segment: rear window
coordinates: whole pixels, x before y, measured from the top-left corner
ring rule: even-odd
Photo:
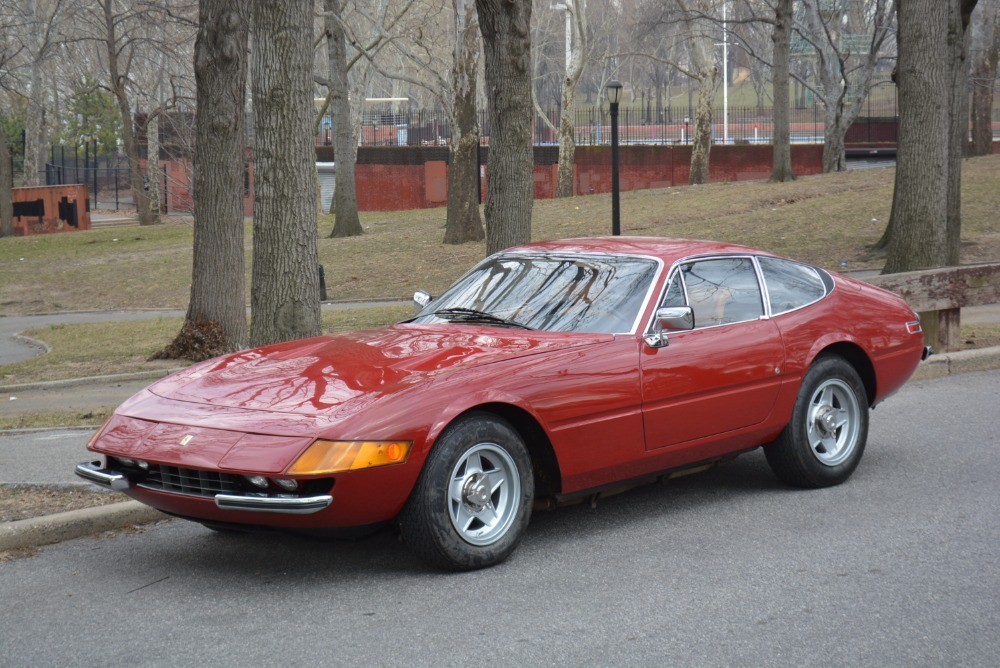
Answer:
[[[759,262],[766,285],[772,315],[778,315],[807,305],[819,300],[827,294],[827,289],[819,271],[812,267],[784,259],[765,257],[758,257]]]

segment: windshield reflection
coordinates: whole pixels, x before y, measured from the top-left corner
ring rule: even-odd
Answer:
[[[533,329],[550,331],[598,333],[630,333],[657,269],[656,261],[640,257],[591,255],[496,255],[475,268],[422,310],[413,321],[418,323],[455,322],[446,316],[438,317],[435,312],[456,308],[475,309]]]

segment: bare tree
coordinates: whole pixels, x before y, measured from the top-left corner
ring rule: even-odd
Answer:
[[[791,36],[793,31],[793,0],[745,0],[735,7],[736,15],[730,17],[723,28],[727,39],[733,38],[750,60],[770,70],[773,105],[773,152],[771,182],[780,182],[795,179],[791,164],[789,97]],[[687,10],[702,20],[721,25],[716,7],[709,5],[697,10]],[[761,40],[756,39],[757,26],[770,26],[770,33],[766,41],[771,46],[766,50]],[[760,104],[762,83],[754,83]]]
[[[814,90],[824,103],[824,143],[823,164],[824,172],[842,171],[846,169],[844,138],[847,130],[857,117],[863,102],[872,84],[873,74],[885,42],[894,24],[896,0],[874,0],[861,11],[850,11],[851,7],[844,3],[831,3],[824,0],[803,0],[804,20],[796,23],[796,30],[817,50],[819,85]]]
[[[313,89],[312,24],[312,0],[254,0],[251,13],[251,68],[255,145],[255,190],[250,342],[256,346],[320,334],[319,284],[318,275],[315,161],[312,130]]]
[[[196,120],[196,151],[194,159],[194,195],[195,213],[191,295],[184,323],[179,334],[162,355],[169,358],[185,357],[197,360],[239,349],[245,345],[247,332],[245,287],[243,194],[244,164],[246,149],[245,102],[248,54],[248,11],[243,0],[199,0],[199,26],[195,45],[194,62],[198,114]]]
[[[475,0],[484,47],[487,96],[492,125],[487,193],[485,210],[486,222],[487,252],[491,254],[515,245],[529,242],[531,237],[531,216],[533,205],[533,170],[534,164],[531,137],[532,106],[531,99],[531,47],[530,42],[531,0]]]
[[[129,165],[129,175],[133,199],[140,225],[159,223],[159,210],[151,210],[147,181],[140,162],[140,146],[134,120],[134,109],[138,109],[138,99],[142,92],[151,88],[136,82],[136,70],[139,65],[148,63],[155,52],[177,57],[176,42],[190,42],[190,23],[186,18],[179,21],[185,28],[178,36],[164,30],[164,21],[179,19],[169,0],[150,0],[140,3],[125,2],[121,0],[90,0],[80,15],[87,39],[97,44],[97,55],[105,80],[104,85],[114,96],[121,120],[121,139]],[[157,114],[163,110],[157,107],[153,112]]]
[[[367,16],[369,23],[379,27],[377,38],[362,53],[376,73],[392,84],[408,83],[430,94],[434,102],[446,115],[450,132],[448,174],[448,197],[444,243],[455,244],[483,240],[484,232],[479,211],[478,160],[480,133],[477,104],[480,39],[474,0],[451,0],[451,25],[446,29],[436,17],[446,13],[445,4],[434,1],[419,3],[419,11],[411,12],[407,21],[400,21],[414,3],[410,0],[389,22]],[[439,47],[449,43],[453,46],[449,51]]]
[[[633,52],[626,55],[642,56],[669,65],[697,83],[697,100],[695,108],[695,126],[692,135],[692,150],[689,181],[691,185],[707,183],[709,179],[710,154],[712,142],[712,128],[713,108],[718,72],[714,59],[714,40],[718,35],[714,20],[706,11],[712,9],[705,3],[691,5],[685,0],[674,0],[673,3],[647,2],[641,20],[642,30],[647,33],[665,29],[669,26],[682,27],[688,63],[683,63],[680,59],[664,58],[651,53]]]
[[[976,8],[972,21],[972,41],[970,49],[972,96],[971,111],[972,141],[970,149],[970,155],[986,155],[992,152],[993,140],[992,115],[1000,49],[1000,0],[980,0]]]
[[[587,0],[559,0],[558,4],[553,5],[553,9],[565,12],[565,55],[562,82],[559,127],[555,126],[542,111],[536,100],[535,104],[537,116],[552,130],[558,132],[559,141],[558,170],[556,197],[572,197],[575,193],[575,124],[574,113],[578,87],[589,53],[588,41]]]
[[[959,261],[961,159],[967,131],[966,90],[965,35],[976,0],[907,0],[899,5],[897,84],[899,90],[900,118],[896,175],[891,213],[887,231],[888,255],[883,273],[889,273],[953,264]]]
[[[13,35],[24,26],[17,13],[8,11],[8,7],[0,6],[0,88],[11,95],[17,84],[13,71],[15,59],[24,48],[14,40]],[[5,134],[0,127],[0,237],[9,237],[13,235],[13,207],[12,203],[13,171],[12,157]],[[2,108],[9,108],[10,104],[4,104]],[[0,111],[0,119],[5,114]]]
[[[26,185],[34,186],[42,183],[47,152],[47,119],[49,90],[46,70],[57,48],[62,42],[61,30],[68,13],[66,0],[14,0],[15,7],[20,12],[22,29],[18,31],[27,70],[26,95],[28,102],[25,131],[24,181]]]

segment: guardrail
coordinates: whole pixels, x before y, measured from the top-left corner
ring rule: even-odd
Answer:
[[[990,305],[1000,303],[1000,263],[986,263],[883,275],[867,278],[867,282],[900,295],[920,314],[926,342],[941,352],[957,348],[960,340],[960,311],[961,307]]]

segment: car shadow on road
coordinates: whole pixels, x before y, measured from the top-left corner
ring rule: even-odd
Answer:
[[[762,452],[753,452],[709,471],[636,488],[618,495],[534,514],[522,545],[512,560],[497,567],[501,571],[513,567],[528,554],[550,554],[569,544],[576,546],[614,534],[626,536],[647,531],[650,524],[665,529],[682,527],[688,522],[703,522],[705,516],[735,505],[785,503],[784,496],[796,493],[776,480],[767,468]],[[188,525],[184,539],[170,542],[167,554],[150,555],[149,559],[170,560],[204,572],[214,569],[220,578],[261,577],[280,580],[309,578],[332,583],[374,576],[434,576],[439,573],[425,566],[398,538],[398,534],[391,526],[357,539],[327,539],[274,532],[239,534],[218,533]]]

